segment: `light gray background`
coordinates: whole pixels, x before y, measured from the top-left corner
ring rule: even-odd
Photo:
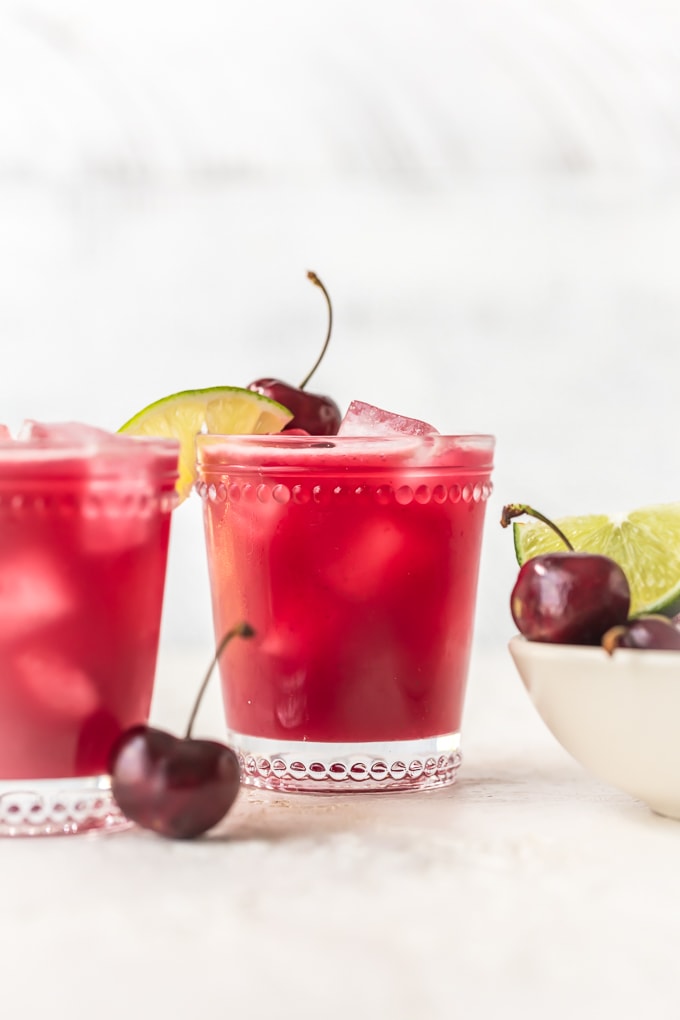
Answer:
[[[304,275],[314,268],[330,288],[337,313],[334,343],[313,385],[345,405],[355,397],[431,421],[442,431],[492,430],[498,437],[496,485],[488,516],[479,595],[478,646],[502,646],[512,630],[507,601],[515,573],[511,538],[497,524],[503,502],[531,500],[549,514],[620,510],[680,498],[677,466],[680,188],[680,7],[669,0],[411,0],[328,3],[309,0],[193,0],[189,3],[124,0],[107,5],[78,0],[1,0],[0,25],[0,418],[82,419],[114,429],[148,401],[182,388],[247,382],[270,373],[298,383],[314,360],[325,328],[324,303]],[[194,497],[175,516],[163,633],[164,647],[212,643],[199,502]]]

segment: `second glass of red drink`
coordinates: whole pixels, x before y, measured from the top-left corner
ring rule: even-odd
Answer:
[[[111,747],[124,730],[149,718],[159,637],[171,512],[176,503],[178,444],[171,440],[135,440],[72,424],[48,426],[32,424],[21,441],[11,440],[5,429],[0,437],[0,583],[0,835],[68,834],[95,829],[109,830],[128,824],[112,799],[108,769]]]
[[[405,435],[374,437],[339,436],[327,439],[283,435],[261,437],[199,435],[197,439],[199,490],[202,494],[216,638],[238,620],[247,619],[256,631],[253,641],[231,645],[221,662],[225,710],[230,741],[240,754],[243,782],[265,788],[294,791],[415,790],[453,783],[460,760],[460,732],[472,634],[485,505],[490,493],[494,441],[492,436]]]

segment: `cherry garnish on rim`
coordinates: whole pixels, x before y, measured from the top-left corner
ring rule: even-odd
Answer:
[[[555,643],[590,645],[599,645],[603,635],[611,628],[626,623],[630,607],[630,588],[624,572],[614,560],[603,555],[575,551],[570,541],[554,523],[525,504],[509,504],[502,509],[501,525],[506,528],[513,518],[525,514],[532,515],[552,528],[565,543],[567,551],[538,555],[525,561],[520,570],[511,595],[511,613],[520,633],[528,640]]]
[[[283,431],[302,430],[312,435],[321,435],[325,436],[337,434],[341,419],[341,415],[338,405],[328,396],[308,392],[304,389],[322,361],[327,349],[331,337],[333,317],[331,301],[328,292],[316,273],[308,271],[307,276],[323,293],[326,300],[328,311],[328,324],[326,338],[317,360],[310,371],[298,387],[273,378],[261,378],[249,384],[248,388],[285,405],[294,416]]]
[[[135,726],[124,732],[113,747],[110,758],[110,768],[112,794],[125,816],[142,827],[167,837],[189,839],[201,835],[216,825],[226,814],[235,800],[240,788],[240,776],[237,756],[231,748],[217,741],[193,738],[192,731],[201,701],[213,671],[228,643],[235,637],[250,638],[254,633],[252,627],[244,622],[231,629],[221,640],[198,692],[184,737],[180,738],[166,731],[144,725]]]

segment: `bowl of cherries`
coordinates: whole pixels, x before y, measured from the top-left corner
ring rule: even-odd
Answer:
[[[595,776],[644,802],[656,813],[680,820],[680,619],[653,612],[631,613],[631,591],[626,573],[612,557],[575,549],[558,526],[525,504],[504,506],[501,522],[506,527],[514,517],[527,513],[552,528],[564,543],[564,550],[535,555],[523,562],[511,595],[510,609],[519,634],[510,640],[509,650],[524,685],[541,718],[566,751]]]

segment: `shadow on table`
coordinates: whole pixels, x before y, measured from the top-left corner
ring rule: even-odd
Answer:
[[[286,794],[248,789],[242,792],[233,811],[209,838],[216,841],[280,840],[314,838],[324,834],[383,830],[391,832],[424,829],[431,831],[450,824],[464,814],[485,812],[512,804],[528,806],[579,800],[597,801],[626,800],[625,796],[600,785],[577,769],[559,769],[551,770],[524,769],[518,772],[502,774],[468,775],[446,788],[423,792],[328,794]]]
[[[486,771],[461,777],[454,786],[428,792],[400,793],[356,793],[347,795],[287,794],[247,789],[242,792],[232,812],[206,839],[210,842],[280,842],[292,840],[311,840],[348,833],[382,834],[388,839],[401,833],[434,832],[443,829],[460,830],[470,817],[508,818],[508,807],[529,814],[538,806],[545,812],[556,814],[577,808],[580,816],[630,823],[650,829],[665,827],[680,834],[680,824],[651,812],[646,806],[618,790],[596,780],[574,763],[560,764],[539,769],[524,767],[497,773]]]

